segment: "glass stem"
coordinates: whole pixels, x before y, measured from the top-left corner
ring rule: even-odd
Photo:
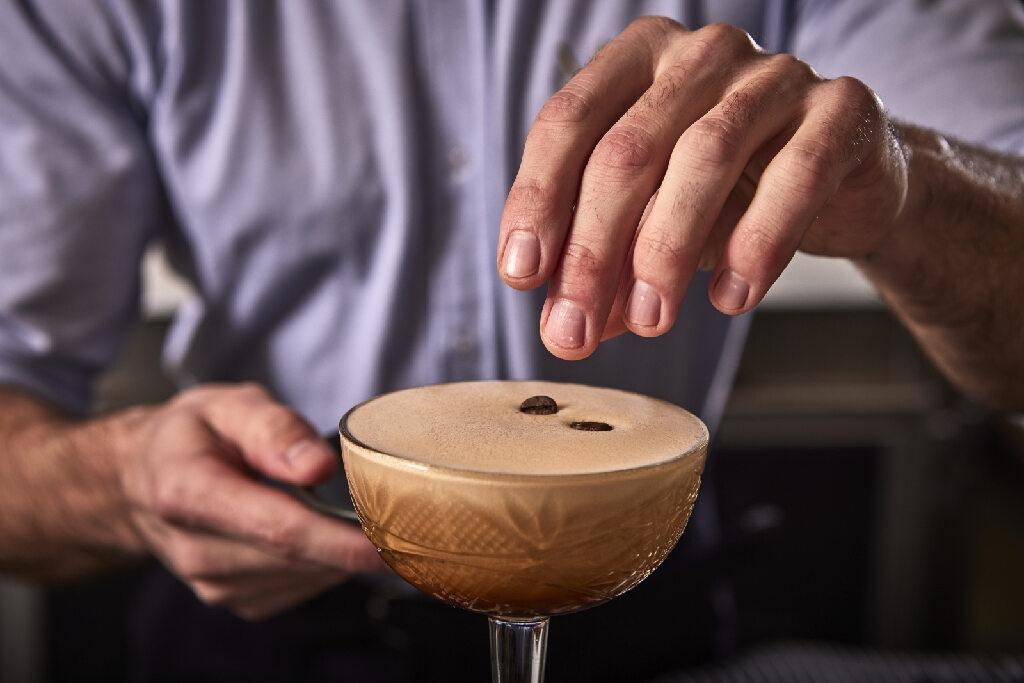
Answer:
[[[544,676],[547,636],[548,618],[543,618],[532,620],[510,621],[493,617],[489,618],[492,683],[542,683]]]

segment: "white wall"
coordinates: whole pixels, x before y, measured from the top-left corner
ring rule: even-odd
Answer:
[[[852,308],[881,306],[882,302],[871,285],[852,264],[845,260],[810,256],[798,253],[790,265],[766,296],[764,307],[781,309],[808,308]]]

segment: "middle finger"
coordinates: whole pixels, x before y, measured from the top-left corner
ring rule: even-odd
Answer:
[[[551,353],[569,361],[586,357],[597,347],[616,294],[626,257],[642,212],[663,174],[675,141],[691,123],[711,108],[733,76],[737,64],[746,64],[756,52],[756,45],[740,30],[717,27],[692,33],[681,31],[659,64],[652,85],[600,139],[584,169],[578,201],[557,271],[553,276],[541,319],[542,339]]]
[[[816,78],[808,67],[787,56],[776,55],[762,59],[764,66],[738,84],[713,108],[680,137],[671,156],[658,197],[647,221],[638,234],[632,264],[634,284],[626,310],[626,323],[632,331],[643,336],[659,336],[671,328],[686,290],[703,254],[718,247],[709,243],[709,236],[716,223],[721,224],[727,199],[735,190],[757,150],[770,142],[798,116],[806,85]]]

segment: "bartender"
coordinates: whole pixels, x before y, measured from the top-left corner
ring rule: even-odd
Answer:
[[[866,275],[944,374],[967,394],[1001,410],[1024,411],[1024,194],[1024,25],[1019,4],[998,0],[922,3],[792,1],[632,2],[152,2],[30,0],[0,5],[0,568],[46,582],[92,575],[143,557],[156,557],[169,573],[150,588],[136,658],[138,679],[282,678],[336,669],[360,680],[403,676],[400,662],[367,656],[358,637],[325,639],[298,604],[382,566],[360,531],[312,512],[265,480],[311,485],[332,475],[335,457],[320,438],[352,404],[391,389],[450,380],[537,377],[620,387],[664,398],[693,410],[714,430],[742,348],[748,316],[797,251],[849,259]],[[175,315],[163,357],[182,392],[163,404],[91,416],[93,382],[114,360],[138,314],[140,258],[159,239],[196,293]],[[716,533],[711,497],[703,497],[689,534],[695,547],[712,548]],[[617,650],[597,646],[576,674],[612,675]],[[716,612],[714,590],[700,590],[691,613]]]

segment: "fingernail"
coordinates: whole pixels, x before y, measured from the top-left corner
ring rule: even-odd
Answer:
[[[730,310],[736,310],[741,309],[745,306],[749,292],[749,284],[731,270],[724,270],[719,277],[714,289],[714,296],[720,307]]]
[[[573,349],[582,346],[584,342],[586,323],[586,317],[582,310],[575,304],[568,300],[563,299],[556,302],[551,308],[545,330],[548,337],[553,343],[562,348]]]
[[[634,325],[646,327],[654,326],[658,324],[660,317],[661,299],[656,290],[650,284],[638,279],[633,286],[627,306],[626,316],[628,321]]]
[[[309,467],[311,463],[325,460],[325,446],[319,440],[309,439],[305,439],[297,442],[290,446],[283,454],[283,458],[288,467],[302,469]]]
[[[504,267],[505,273],[508,277],[517,278],[532,276],[539,270],[540,260],[540,247],[538,238],[532,233],[522,230],[516,230],[510,234],[506,244]]]

